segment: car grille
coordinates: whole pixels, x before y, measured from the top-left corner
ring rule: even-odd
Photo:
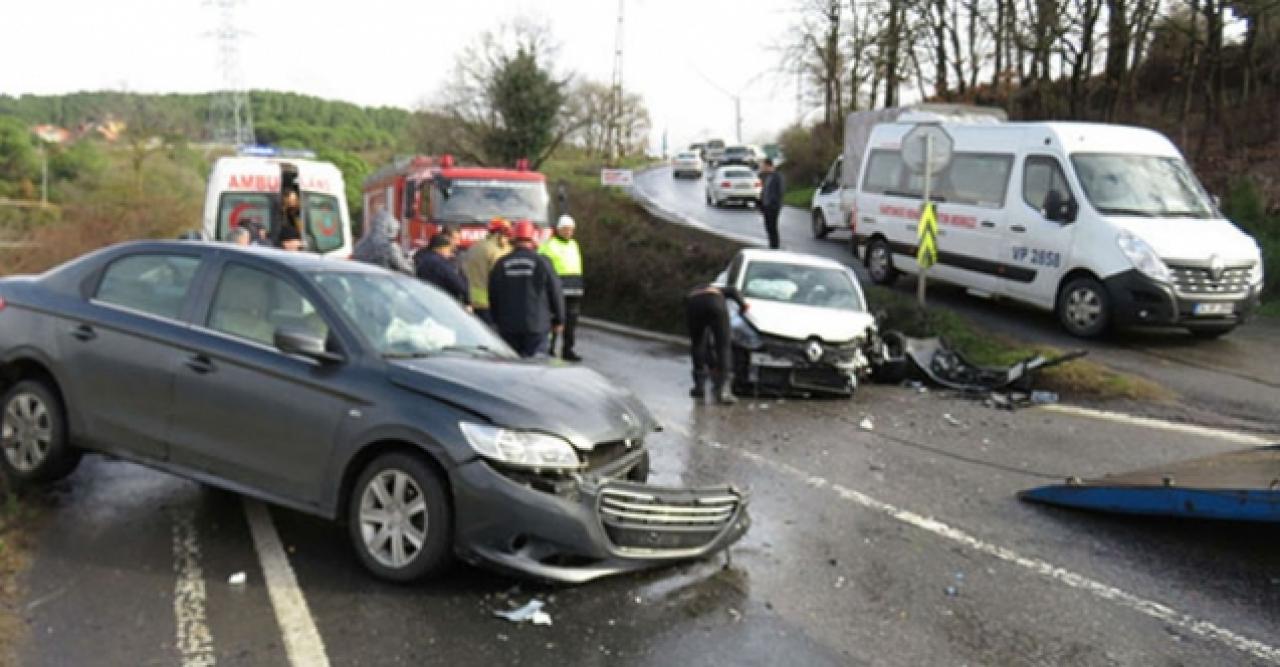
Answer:
[[[706,546],[722,533],[738,511],[742,499],[738,495],[730,492],[710,494],[698,491],[608,487],[601,491],[599,509],[600,519],[612,543],[621,550],[664,551],[677,551],[698,549]]]
[[[1209,269],[1204,267],[1178,266],[1170,266],[1175,287],[1180,293],[1200,295],[1219,295],[1238,294],[1246,291],[1249,285],[1251,266],[1239,266],[1226,268],[1218,279],[1214,279]]]
[[[836,368],[824,367],[801,368],[793,370],[791,380],[792,384],[796,387],[834,391],[846,391],[849,386],[849,375],[839,372]]]

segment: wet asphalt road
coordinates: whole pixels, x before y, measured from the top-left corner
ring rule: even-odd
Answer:
[[[687,398],[687,363],[679,348],[587,330],[581,349],[589,365],[635,390],[668,428],[652,438],[655,482],[677,484],[730,480],[750,490],[754,525],[743,541],[724,557],[567,588],[530,584],[461,565],[443,580],[408,586],[387,585],[367,577],[350,553],[341,528],[287,510],[270,511],[329,659],[334,665],[935,665],[1061,665],[1277,664],[1280,656],[1280,565],[1271,528],[1108,518],[1022,504],[1014,492],[1070,474],[1088,476],[1238,448],[1223,440],[1041,411],[997,412],[967,401],[895,387],[865,386],[855,400],[748,400],[729,408],[699,404]],[[30,630],[18,653],[25,665],[287,664],[285,649],[239,497],[132,465],[90,457],[75,475],[36,499],[45,517],[21,610]],[[552,627],[516,626],[491,613],[535,597],[546,601]],[[227,585],[229,574],[247,572],[243,589]]]
[[[1062,349],[1087,349],[1092,358],[1122,371],[1145,377],[1179,394],[1177,405],[1125,405],[1126,410],[1209,424],[1269,432],[1280,430],[1280,415],[1274,407],[1280,404],[1280,320],[1261,318],[1216,341],[1199,341],[1180,329],[1147,329],[1122,331],[1103,341],[1082,341],[1063,332],[1052,314],[1006,302],[996,302],[968,295],[962,289],[938,284],[929,284],[929,302],[956,310],[998,331],[1028,342],[1052,345]],[[667,167],[636,174],[639,195],[655,201],[662,207],[719,232],[761,241],[766,239],[760,214],[753,208],[713,208],[705,203],[703,179],[673,179]],[[809,212],[785,206],[779,222],[783,249],[827,256],[853,266],[866,285],[870,283],[863,266],[852,257],[848,230],[832,231],[826,240],[817,240],[811,235]],[[908,276],[899,281],[897,288],[904,294],[915,295],[915,281]]]

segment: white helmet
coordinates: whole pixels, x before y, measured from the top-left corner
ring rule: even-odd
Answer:
[[[556,226],[557,229],[564,227],[576,227],[576,223],[573,218],[569,215],[565,214],[560,216],[557,221]]]

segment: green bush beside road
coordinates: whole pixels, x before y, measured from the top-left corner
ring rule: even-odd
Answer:
[[[784,205],[796,207],[808,210],[812,202],[812,198],[816,188],[810,187],[791,187],[784,194]]]
[[[1226,199],[1222,203],[1223,212],[1234,222],[1256,239],[1262,251],[1265,272],[1262,315],[1280,316],[1280,215],[1270,213],[1259,188],[1253,180],[1247,177],[1238,179],[1230,185]]]

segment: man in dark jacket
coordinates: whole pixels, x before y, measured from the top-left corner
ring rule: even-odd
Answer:
[[[548,352],[549,334],[553,331],[560,333],[565,314],[564,303],[559,279],[549,261],[538,253],[535,239],[536,231],[532,221],[520,220],[514,227],[515,249],[495,264],[489,276],[489,297],[491,313],[499,333],[508,344],[523,357],[530,357]]]
[[[730,327],[727,299],[735,301],[743,313],[749,306],[735,288],[706,284],[694,288],[685,297],[687,325],[690,333],[694,385],[689,396],[701,399],[705,394],[706,381],[709,374],[714,386],[714,398],[722,404],[732,404],[737,402],[731,391],[732,374]]]
[[[771,249],[780,249],[780,241],[778,227],[778,219],[783,202],[784,184],[781,174],[776,171],[771,158],[765,158],[759,171],[764,181],[761,196],[760,208],[764,219],[765,228]]]
[[[454,258],[454,245],[450,234],[443,232],[432,237],[426,249],[416,255],[416,274],[419,279],[432,284],[449,294],[470,310],[471,306],[468,281]]]

